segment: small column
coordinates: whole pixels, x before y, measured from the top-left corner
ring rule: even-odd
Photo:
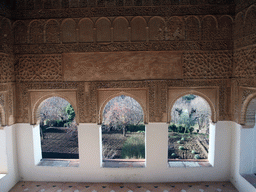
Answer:
[[[114,34],[113,27],[111,27],[111,43],[115,42],[114,41],[113,38],[114,40]]]
[[[96,28],[93,28],[93,39],[94,43],[97,43],[97,33]]]
[[[149,42],[149,27],[146,27],[146,42]]]
[[[128,27],[128,42],[131,42],[131,27]]]

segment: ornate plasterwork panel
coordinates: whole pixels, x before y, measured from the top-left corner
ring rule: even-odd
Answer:
[[[1,54],[0,52],[0,83],[12,82],[15,81],[14,70],[14,63],[13,56],[11,55],[5,54]]]
[[[148,118],[148,105],[149,101],[148,94],[148,89],[131,89],[125,88],[123,89],[101,89],[97,90],[97,122],[98,124],[102,124],[103,118],[103,112],[106,105],[109,101],[115,97],[122,95],[130,96],[131,97],[137,101],[141,106],[143,110],[144,116],[144,123],[147,124],[149,119]]]
[[[61,55],[51,54],[53,55],[18,55],[16,58],[17,62],[15,67],[16,73],[16,80],[20,82],[23,81],[58,81],[62,80],[62,59]]]
[[[74,109],[76,115],[75,118],[77,124],[79,124],[79,111],[77,105],[77,90],[28,90],[30,101],[29,114],[30,124],[34,125],[35,124],[39,123],[40,121],[39,116],[40,118],[40,106],[44,100],[45,100],[51,97],[60,97],[66,100],[71,104]]]
[[[192,94],[197,95],[205,99],[208,103],[211,109],[211,118],[212,122],[216,122],[218,121],[219,101],[219,87],[190,87],[186,88],[178,87],[168,88],[168,122],[172,121],[171,120],[171,111],[173,106],[177,100],[178,99],[183,96],[188,94]]]
[[[250,46],[252,47],[248,47],[237,50],[234,53],[234,77],[241,78],[255,78],[256,76],[256,46]]]
[[[110,53],[73,53],[63,54],[63,72],[65,81],[88,81],[121,80],[131,80],[154,79],[181,79],[183,75],[182,68],[181,52],[112,52]]]
[[[216,52],[210,51],[212,52],[185,52],[183,55],[183,64],[184,78],[195,79],[205,78],[209,79],[220,78],[228,78],[231,76],[232,72],[232,52],[228,51],[214,51]]]
[[[51,53],[57,54],[73,52],[103,52],[126,51],[173,51],[196,50],[206,50],[204,51],[211,50],[209,51],[216,50],[230,50],[234,47],[232,41],[220,40],[214,41],[168,41],[140,42],[136,42],[128,43],[130,42],[100,43],[85,43],[51,44],[45,44],[23,45],[14,45],[14,53],[19,54],[53,54]]]

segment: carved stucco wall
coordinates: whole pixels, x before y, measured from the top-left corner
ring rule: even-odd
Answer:
[[[233,113],[232,115],[232,119],[237,122],[241,124],[245,127],[253,127],[251,122],[255,122],[255,116],[247,114],[247,109],[249,102],[254,96],[253,94],[256,87],[255,81],[256,73],[256,54],[255,50],[256,30],[256,8],[255,1],[240,1],[237,7],[237,12],[235,17],[234,36],[233,70],[232,78],[231,83],[232,90],[231,103]],[[252,109],[250,107],[249,112],[250,110],[252,114]]]
[[[142,88],[148,89],[149,101],[149,122],[167,122],[168,111],[167,102],[168,89],[174,87],[217,86],[219,90],[219,120],[235,120],[239,122],[240,110],[242,105],[238,86],[250,87],[253,83],[248,78],[255,78],[255,66],[254,36],[256,15],[254,6],[240,10],[235,14],[234,5],[215,1],[202,1],[194,3],[199,5],[182,6],[178,4],[166,5],[159,4],[145,9],[139,8],[147,1],[143,1],[139,4],[129,7],[125,5],[96,4],[93,12],[91,8],[82,6],[82,0],[79,4],[72,2],[44,1],[44,5],[36,1],[18,1],[17,9],[13,14],[13,21],[0,16],[1,28],[0,32],[1,44],[1,52],[6,53],[1,59],[1,67],[4,72],[1,76],[1,83],[8,83],[16,80],[16,90],[10,86],[0,84],[12,99],[17,92],[17,99],[11,101],[10,113],[14,114],[15,110],[11,110],[17,101],[17,122],[29,122],[29,97],[28,90],[33,89],[39,90],[48,89],[54,90],[69,89],[76,89],[78,96],[78,108],[81,122],[97,122],[97,90],[105,87],[114,88]],[[157,73],[157,78],[145,75],[141,76],[134,76],[131,70],[137,71],[135,66],[127,70],[126,76],[107,77],[104,79],[100,79],[104,73],[104,69],[94,68],[96,66],[87,67],[85,73],[92,69],[91,73],[97,72],[98,78],[88,76],[78,79],[76,75],[69,74],[67,79],[67,71],[65,67],[66,59],[65,55],[86,52],[112,52],[109,56],[117,52],[132,52],[136,54],[143,51],[153,55],[156,51],[164,53],[165,50],[171,55],[178,51],[181,55],[181,66],[174,75],[167,75],[161,72]],[[115,68],[122,70],[122,63],[109,64],[110,69],[115,72]],[[190,4],[190,1],[178,1],[182,4]],[[106,80],[109,82],[94,82],[99,80]],[[24,14],[24,9],[30,10]],[[120,80],[127,80],[121,83]],[[232,28],[234,33],[232,38]],[[15,75],[9,75],[14,73],[15,67]]]

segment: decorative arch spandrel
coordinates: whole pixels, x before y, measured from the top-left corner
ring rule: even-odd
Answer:
[[[177,100],[182,97],[186,95],[191,94],[199,96],[203,98],[209,104],[211,111],[211,119],[213,123],[216,123],[218,120],[218,113],[219,105],[218,107],[219,102],[218,93],[219,92],[218,87],[206,87],[204,88],[169,88],[168,95],[168,123],[172,122],[171,121],[171,112],[174,105]]]
[[[144,122],[146,125],[149,121],[149,115],[148,109],[149,111],[148,102],[149,104],[148,90],[146,89],[102,89],[103,90],[98,90],[97,93],[98,98],[97,99],[97,122],[98,124],[102,124],[103,118],[103,112],[106,105],[110,100],[118,96],[119,96],[123,95],[128,96],[136,100],[141,106],[143,110],[144,118]]]
[[[40,106],[42,103],[42,102],[51,97],[58,97],[62,98],[66,100],[71,104],[74,109],[76,115],[75,118],[77,124],[79,124],[79,112],[77,104],[77,91],[75,90],[42,90],[38,91],[33,90],[29,91],[30,98],[29,115],[29,120],[31,125],[39,124],[38,119],[40,115]]]

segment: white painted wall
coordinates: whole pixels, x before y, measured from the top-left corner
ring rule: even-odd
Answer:
[[[6,130],[4,129],[0,129],[0,174],[7,174],[8,170],[7,165],[7,158],[6,143]]]
[[[1,130],[0,135],[1,133],[1,139],[5,140],[6,144],[6,148],[7,156],[6,155],[7,161],[7,168],[8,172],[7,173],[4,177],[0,178],[0,191],[3,192],[7,192],[19,181],[19,177],[17,164],[17,160],[16,153],[17,155],[16,144],[16,137],[15,130],[17,126],[15,125],[13,126],[9,126],[4,128],[4,130]],[[2,141],[1,140],[0,145],[3,145]],[[2,150],[0,156],[2,156],[2,152],[3,152]]]
[[[100,147],[100,126],[95,124],[80,124],[78,128],[79,149],[80,163],[80,167],[42,167],[35,165],[33,137],[35,135],[34,127],[28,124],[18,124],[17,135],[17,142],[19,170],[22,180],[29,181],[48,181],[93,182],[177,182],[210,181],[225,181],[229,180],[230,174],[230,166],[229,161],[231,146],[231,128],[229,122],[217,122],[215,130],[215,154],[214,167],[188,168],[171,168],[167,166],[167,142],[168,133],[167,135],[168,124],[158,123],[151,123],[146,126],[146,168],[101,168]]]
[[[254,133],[252,134],[254,135],[253,140],[254,144],[253,149],[253,164],[252,173],[256,173],[256,124],[253,130]]]
[[[248,133],[252,133],[252,129],[242,129],[242,126],[236,123],[232,122],[231,121],[232,133],[232,140],[231,155],[230,159],[231,169],[231,173],[230,180],[237,189],[242,192],[256,192],[256,189],[247,181],[240,175],[240,170],[242,174],[251,169],[246,165],[243,164],[248,162],[251,167],[252,163],[252,153],[251,155],[249,151],[253,151],[252,146],[249,140],[253,138]],[[247,158],[243,156],[248,154]]]

